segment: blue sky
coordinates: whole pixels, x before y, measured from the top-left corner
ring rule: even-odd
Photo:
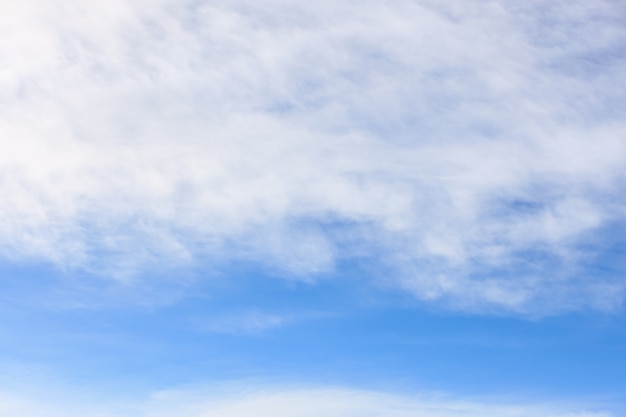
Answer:
[[[0,4],[0,316],[0,416],[48,417],[82,415],[114,417],[380,416],[411,417],[616,417],[626,413],[626,331],[624,262],[626,134],[626,8],[618,1],[400,1],[389,3],[370,1],[127,0],[83,1],[3,0]]]

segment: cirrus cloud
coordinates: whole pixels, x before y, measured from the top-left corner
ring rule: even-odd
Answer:
[[[614,109],[624,107],[623,7],[611,1],[569,2],[556,11],[535,1],[517,7],[505,3],[402,1],[387,6],[374,1],[307,2],[140,1],[48,2],[29,0],[1,2],[6,12],[0,20],[0,137],[3,143],[0,158],[0,251],[6,259],[44,261],[124,279],[151,268],[249,260],[306,280],[333,269],[338,261],[368,257],[390,268],[393,284],[427,300],[443,300],[458,308],[531,312],[589,307],[612,310],[622,302],[625,282],[619,277],[589,277],[577,266],[607,247],[602,234],[624,218],[623,166],[626,162],[626,125]]]

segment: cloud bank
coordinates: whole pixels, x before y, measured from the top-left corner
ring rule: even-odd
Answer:
[[[260,3],[248,1],[28,1],[3,1],[0,27],[0,253],[11,262],[47,262],[125,280],[151,270],[204,263],[255,262],[287,276],[311,280],[334,269],[338,261],[369,259],[387,267],[386,284],[407,290],[424,300],[440,300],[462,309],[493,308],[521,312],[584,308],[613,309],[623,301],[625,281],[620,277],[591,277],[579,266],[605,249],[624,216],[625,123],[619,113],[625,106],[624,7],[613,1],[543,3],[398,1],[388,5],[372,1],[272,1]]]

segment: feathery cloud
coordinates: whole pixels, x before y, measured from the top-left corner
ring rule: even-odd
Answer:
[[[619,277],[589,277],[577,266],[607,247],[611,228],[622,223],[624,212],[623,167],[626,162],[626,125],[617,111],[625,105],[624,8],[612,1],[568,2],[557,9],[541,3],[397,1],[391,5],[372,1],[271,2],[229,1],[26,1],[4,2],[0,28],[0,194],[0,252],[6,259],[44,261],[123,279],[151,268],[246,260],[307,279],[332,270],[337,261],[365,256],[389,267],[396,285],[428,300],[444,300],[457,308],[481,309],[485,306],[521,312],[586,308],[613,309],[623,301],[625,282]]]

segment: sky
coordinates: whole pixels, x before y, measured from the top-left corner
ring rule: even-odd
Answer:
[[[466,0],[317,0],[0,0],[0,417],[246,417],[268,415],[279,417],[613,417],[626,416],[626,117],[626,6],[621,0],[490,1]]]

